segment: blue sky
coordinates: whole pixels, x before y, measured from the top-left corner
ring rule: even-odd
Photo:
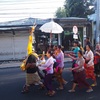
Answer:
[[[0,0],[0,22],[10,21],[20,19],[29,18],[27,17],[40,18],[53,18],[56,10],[57,10],[58,7],[62,7],[64,5],[64,1],[66,0]]]

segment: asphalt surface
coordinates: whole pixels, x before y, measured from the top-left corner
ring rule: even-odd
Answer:
[[[23,86],[25,82],[25,72],[22,72],[19,67],[17,68],[8,68],[0,69],[0,100],[100,100],[100,78],[97,78],[97,83],[99,84],[95,87],[93,87],[94,91],[90,93],[85,93],[86,89],[79,89],[77,86],[76,91],[75,93],[68,93],[68,90],[71,89],[72,84],[71,79],[73,78],[71,72],[67,71],[67,69],[66,68],[71,67],[71,63],[66,63],[65,66],[65,69],[63,73],[63,76],[66,81],[68,81],[68,84],[64,86],[64,90],[60,91],[56,90],[57,87],[58,87],[58,83],[55,81],[53,81],[53,85],[56,92],[55,96],[51,97],[49,97],[45,95],[46,91],[47,90],[38,90],[39,86],[35,86],[30,88],[30,92],[26,94],[21,94],[21,91]],[[91,84],[92,84],[92,81],[90,80],[87,81]]]

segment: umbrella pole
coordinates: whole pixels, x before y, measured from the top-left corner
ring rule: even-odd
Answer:
[[[52,43],[52,31],[50,34],[50,47]]]
[[[61,38],[59,33],[58,36],[58,45],[61,45]]]

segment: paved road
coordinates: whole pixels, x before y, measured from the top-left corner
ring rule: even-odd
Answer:
[[[66,63],[65,65],[65,69],[63,75],[65,79],[65,80],[69,81],[67,85],[65,87],[63,91],[56,91],[56,95],[52,97],[45,96],[45,94],[46,90],[38,90],[38,86],[33,87],[31,88],[29,93],[27,94],[21,94],[22,87],[25,81],[25,73],[23,72],[18,68],[14,68],[0,69],[0,100],[100,100],[100,78],[97,78],[98,86],[93,88],[95,90],[91,93],[85,93],[86,89],[79,90],[81,89],[77,88],[75,93],[68,93],[68,91],[71,87],[72,83],[70,80],[72,79],[72,75],[71,72],[66,71],[66,68],[71,66],[71,63]],[[59,85],[54,81],[53,83],[55,88]],[[91,83],[91,80],[88,81]]]

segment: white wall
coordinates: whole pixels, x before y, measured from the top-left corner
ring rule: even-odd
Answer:
[[[23,32],[19,31],[20,32],[15,32],[15,35],[12,34],[12,32],[4,33],[0,33],[0,60],[11,60],[18,59],[22,59],[26,56],[27,52],[27,46],[29,33],[24,31]]]

